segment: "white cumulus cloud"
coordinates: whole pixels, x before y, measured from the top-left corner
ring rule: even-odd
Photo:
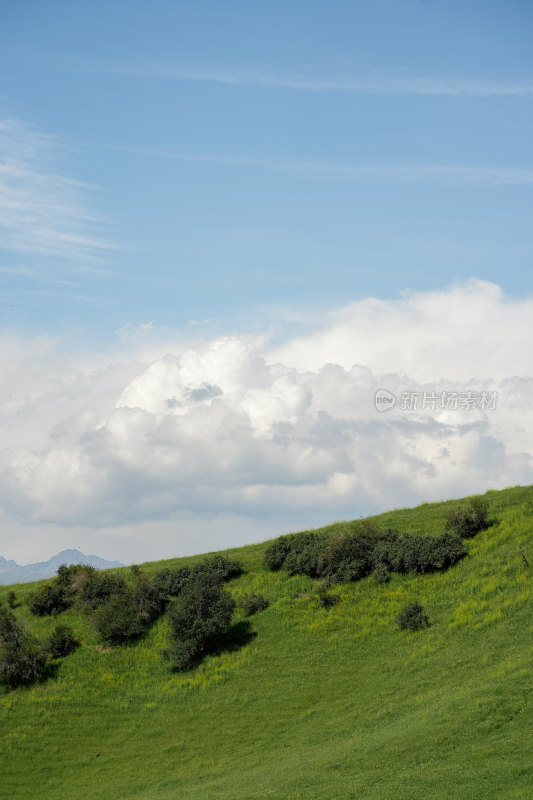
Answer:
[[[285,529],[365,514],[388,508],[533,481],[533,428],[532,299],[510,300],[493,284],[475,281],[437,291],[407,294],[396,300],[367,299],[330,312],[321,325],[274,348],[260,339],[232,336],[156,348],[152,340],[150,355],[136,339],[99,357],[64,354],[58,345],[44,338],[26,342],[3,337],[0,364],[10,379],[0,386],[0,505],[4,518],[23,526],[51,526],[108,532],[130,530],[130,540],[145,540],[147,523],[162,526],[174,520],[179,542],[168,531],[153,557],[195,550],[195,532],[209,521],[221,548],[236,543],[232,525],[243,541],[243,526],[249,525],[249,540],[264,537],[268,520]],[[374,398],[378,388],[395,394],[396,406],[386,413],[376,410]],[[416,407],[406,410],[405,397],[416,398]],[[490,402],[481,408],[483,391]],[[476,407],[468,409],[468,396]]]

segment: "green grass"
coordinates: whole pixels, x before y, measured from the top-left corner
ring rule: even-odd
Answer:
[[[236,600],[247,592],[260,592],[270,600],[269,608],[249,620],[251,631],[226,652],[210,656],[190,673],[173,673],[159,653],[165,645],[166,619],[159,620],[146,638],[133,646],[104,650],[87,618],[71,610],[56,618],[33,618],[24,602],[16,609],[37,635],[47,636],[60,620],[72,626],[84,644],[72,655],[58,662],[57,674],[37,685],[0,694],[1,757],[0,797],[12,799],[71,800],[92,797],[106,800],[291,799],[424,800],[533,799],[532,649],[531,604],[533,487],[519,487],[487,494],[493,526],[467,543],[469,556],[445,573],[421,576],[394,576],[389,584],[379,585],[372,578],[335,588],[343,602],[326,610],[320,606],[309,577],[266,572],[261,565],[264,544],[225,551],[243,562],[247,573],[228,585]],[[380,523],[414,533],[440,533],[448,510],[463,500],[389,512],[376,518]],[[416,633],[400,632],[393,621],[401,608],[417,598],[428,613],[431,627]],[[1,588],[0,597],[13,588],[22,602],[36,588],[34,584]],[[145,564],[147,572],[190,559]],[[235,614],[236,641],[245,616],[239,611]],[[335,523],[331,531],[351,524]],[[525,567],[521,547],[531,566]]]

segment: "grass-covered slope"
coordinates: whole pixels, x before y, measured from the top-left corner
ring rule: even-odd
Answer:
[[[271,605],[244,625],[242,611],[236,612],[230,647],[222,654],[209,656],[191,672],[173,673],[160,654],[166,643],[166,618],[162,617],[137,645],[103,649],[88,619],[71,609],[56,619],[33,617],[24,602],[15,610],[38,636],[48,635],[59,621],[72,625],[83,645],[59,663],[57,674],[36,685],[0,694],[1,755],[0,798],[146,800],[215,798],[219,800],[347,798],[386,800],[533,798],[532,649],[533,487],[520,487],[487,494],[493,526],[466,542],[468,556],[446,572],[419,576],[393,575],[389,584],[381,585],[372,578],[333,587],[343,602],[326,609],[319,604],[311,577],[266,571],[261,562],[265,544],[225,552],[243,563],[247,573],[227,584],[237,601],[246,592],[261,592]],[[414,533],[439,533],[453,501],[386,513],[375,519],[381,524]],[[429,615],[430,627],[415,633],[399,631],[394,619],[403,606],[417,598]],[[2,588],[0,598],[13,588],[22,602],[35,588],[35,584]],[[145,564],[147,573],[177,561]]]

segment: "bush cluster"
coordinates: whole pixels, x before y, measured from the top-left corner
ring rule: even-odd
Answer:
[[[206,556],[199,562],[191,567],[191,575],[209,573],[213,575],[222,582],[227,581],[239,576],[243,573],[242,565],[237,561],[233,560],[221,555]]]
[[[372,557],[373,569],[401,573],[425,573],[445,570],[452,566],[465,556],[467,551],[463,543],[457,534],[450,532],[437,536],[416,536],[408,534],[398,534],[392,535],[390,531],[388,537],[377,542]]]
[[[135,565],[129,583],[120,573],[99,571],[87,565],[60,566],[56,578],[45,585],[30,598],[29,605],[32,612],[39,615],[57,614],[73,605],[91,617],[103,640],[107,643],[117,645],[136,640],[146,633],[152,623],[162,614],[171,598],[179,597],[186,586],[205,584],[220,586],[224,582],[243,573],[240,563],[220,555],[205,558],[193,565],[163,569],[152,578],[147,576]],[[70,647],[64,625],[60,626],[52,636],[49,650],[54,654]]]
[[[133,585],[117,585],[105,601],[98,606],[94,613],[94,622],[103,639],[110,644],[115,645],[133,641],[141,637],[164,610],[166,602],[164,597],[151,579],[139,572],[135,577]]]
[[[342,582],[357,581],[373,572],[379,582],[388,582],[391,572],[404,573],[424,573],[446,569],[459,561],[466,554],[466,550],[458,534],[450,530],[439,536],[418,536],[403,534],[391,529],[381,531],[372,523],[362,522],[353,530],[344,532],[327,539],[323,534],[308,533],[281,537],[270,544],[265,553],[264,564],[270,568],[285,568],[292,574],[299,573],[327,579],[331,582]]]
[[[30,597],[28,602],[31,612],[40,616],[58,614],[72,606],[79,587],[97,571],[88,565],[60,565],[57,571],[57,576],[53,581],[46,584]]]
[[[221,555],[214,555],[205,558],[193,565],[173,568],[166,568],[157,573],[154,578],[154,584],[166,598],[178,596],[186,582],[195,576],[207,574],[214,575],[221,583],[236,577],[243,573],[242,565],[238,562],[227,558]]]
[[[319,562],[320,556],[328,541],[327,537],[323,534],[312,532],[304,532],[277,537],[267,548],[264,557],[264,563],[270,570],[286,569],[291,574],[307,574],[313,577],[319,577]]]

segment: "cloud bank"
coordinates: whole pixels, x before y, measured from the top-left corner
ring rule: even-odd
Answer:
[[[533,299],[509,300],[495,284],[473,281],[438,291],[412,293],[395,300],[367,299],[330,312],[318,326],[275,347],[263,339],[235,334],[192,343],[177,339],[143,349],[137,338],[105,355],[79,357],[62,353],[57,343],[42,338],[27,342],[4,336],[1,349],[0,428],[0,506],[5,519],[33,528],[48,525],[121,534],[128,528],[131,547],[146,534],[147,526],[179,521],[180,539],[169,533],[152,557],[195,551],[195,525],[211,525],[210,546],[228,547],[237,542],[228,520],[242,520],[238,541],[264,538],[265,522],[274,521],[283,530],[420,502],[533,481],[533,365],[529,362],[533,346]],[[494,409],[439,407],[442,393],[498,393]],[[402,409],[402,393],[436,395],[435,408]],[[394,409],[383,413],[375,409],[375,392],[384,388],[398,397]],[[128,560],[118,547],[112,552]]]

